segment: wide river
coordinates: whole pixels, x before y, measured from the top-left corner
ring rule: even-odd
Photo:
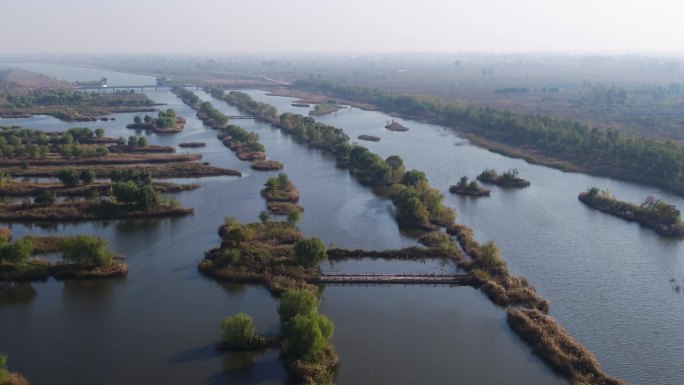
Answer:
[[[95,222],[45,227],[12,224],[16,239],[26,234],[91,233],[110,239],[112,248],[128,257],[130,276],[120,281],[33,283],[19,294],[0,293],[0,350],[10,356],[10,367],[23,373],[35,384],[287,383],[285,372],[274,350],[251,354],[219,354],[213,350],[221,318],[242,310],[253,316],[259,332],[277,332],[276,300],[261,287],[221,284],[200,275],[195,268],[203,252],[220,242],[216,230],[226,215],[246,222],[255,220],[265,204],[257,192],[270,173],[252,171],[215,138],[216,132],[203,126],[174,95],[162,90],[147,95],[189,119],[183,133],[163,136],[143,133],[152,144],[172,145],[185,141],[205,141],[208,147],[196,150],[214,165],[240,169],[244,177],[199,178],[200,189],[175,196],[186,206],[195,207],[195,215],[179,219]],[[527,277],[551,303],[551,312],[573,336],[592,349],[607,372],[637,384],[684,384],[684,334],[677,329],[684,320],[684,296],[672,288],[684,280],[684,247],[681,242],[663,239],[652,231],[585,207],[575,197],[589,185],[612,189],[619,198],[637,202],[653,194],[684,208],[684,199],[654,188],[579,174],[570,174],[504,157],[471,145],[449,129],[433,125],[398,119],[411,130],[403,133],[384,130],[388,114],[348,109],[317,119],[344,129],[352,139],[363,133],[382,137],[382,141],[363,144],[383,156],[399,154],[409,167],[425,171],[432,185],[442,190],[458,213],[458,221],[472,227],[478,240],[496,240],[513,273]],[[326,287],[322,296],[322,309],[335,323],[334,342],[341,357],[337,384],[379,383],[410,384],[550,384],[567,382],[552,373],[506,325],[504,311],[495,307],[479,292],[467,287]],[[306,208],[299,226],[307,236],[318,236],[328,244],[357,248],[382,249],[415,245],[415,240],[397,230],[390,202],[358,184],[326,154],[297,143],[264,123],[237,121],[245,128],[259,133],[271,159],[280,160],[302,194],[301,205]],[[533,185],[525,190],[492,189],[492,197],[477,200],[448,194],[448,187],[464,174],[473,177],[488,166],[500,169],[517,168]],[[453,266],[428,263],[364,261],[322,266],[339,271],[429,272],[454,270]],[[38,129],[61,131],[73,126],[49,117],[0,120],[0,125],[15,124]],[[105,128],[108,136],[128,136],[133,132],[123,127],[135,114],[116,114],[117,121],[78,124]],[[292,98],[267,96],[263,91],[249,91],[252,96],[286,111],[306,113],[306,108],[291,107]],[[33,63],[31,69],[73,81],[74,69]],[[81,81],[104,75],[128,86],[127,75],[78,68]],[[238,114],[234,108],[198,90],[197,94],[227,114]]]

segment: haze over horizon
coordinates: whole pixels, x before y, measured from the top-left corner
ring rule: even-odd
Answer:
[[[523,52],[596,53],[684,53],[684,26],[680,19],[684,11],[684,2],[672,0],[654,0],[647,3],[638,0],[562,1],[524,0],[513,2],[502,0],[483,0],[477,3],[445,0],[403,1],[330,0],[324,4],[311,0],[296,0],[285,2],[258,0],[247,2],[208,0],[195,3],[178,0],[122,0],[106,3],[78,0],[36,0],[28,2],[8,2],[3,5],[3,21],[0,25],[0,54],[42,53],[78,53],[101,54],[146,53],[152,54],[171,53],[259,53],[460,52],[504,53]]]

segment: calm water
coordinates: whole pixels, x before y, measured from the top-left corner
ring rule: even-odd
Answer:
[[[215,165],[240,169],[244,177],[199,178],[200,189],[175,195],[184,205],[195,208],[195,214],[184,218],[134,221],[105,221],[42,227],[13,224],[16,239],[28,234],[67,234],[88,233],[108,238],[113,249],[126,255],[130,270],[126,279],[95,282],[45,282],[22,287],[20,293],[0,292],[0,350],[10,356],[10,368],[22,372],[35,384],[243,384],[287,384],[285,372],[275,350],[253,353],[218,354],[212,349],[219,336],[218,326],[222,317],[241,311],[251,314],[260,333],[276,333],[279,327],[276,310],[277,302],[262,287],[221,284],[201,276],[195,268],[204,251],[218,244],[217,228],[227,215],[244,222],[255,220],[265,205],[258,192],[267,177],[276,173],[252,172],[248,162],[241,162],[215,138],[216,132],[203,126],[194,116],[194,112],[167,91],[148,93],[153,100],[167,104],[189,120],[181,134],[161,136],[141,132],[152,144],[171,145],[186,141],[205,141],[208,147],[186,151],[203,153],[203,159]],[[334,340],[342,359],[338,384],[377,383],[414,384],[418,382],[436,384],[561,384],[566,382],[551,372],[506,326],[504,312],[494,306],[478,292],[468,287],[330,287],[324,290],[322,310],[331,316],[336,328]],[[401,233],[394,222],[391,203],[372,194],[349,177],[348,172],[336,168],[327,154],[301,146],[268,125],[242,120],[244,127],[259,133],[270,157],[286,163],[286,171],[302,193],[301,204],[306,208],[299,226],[306,235],[320,237],[329,245],[374,249],[397,248],[416,244],[415,240]],[[454,267],[440,262],[395,262],[378,261],[325,264],[322,268],[337,271],[399,271],[406,272],[453,271]],[[82,126],[104,127],[108,136],[129,136],[134,131],[123,128],[135,114],[117,114],[115,122],[78,123]],[[50,130],[65,130],[72,125],[47,117],[34,117],[9,123]],[[238,112],[221,101],[212,100],[218,108],[230,114]],[[96,75],[81,69],[85,80]],[[199,97],[211,101],[211,96],[199,91]]]
[[[577,200],[577,194],[590,186],[610,189],[621,199],[640,203],[648,194],[661,197],[684,210],[684,199],[653,187],[578,174],[562,172],[502,156],[474,146],[444,127],[399,119],[411,131],[394,133],[383,128],[389,115],[349,108],[317,119],[344,129],[352,139],[363,133],[382,137],[381,142],[361,142],[367,147],[384,157],[394,154],[401,155],[407,167],[425,171],[432,185],[441,190],[459,215],[458,221],[472,227],[479,241],[494,239],[499,245],[512,272],[528,278],[543,296],[551,299],[551,312],[570,333],[593,351],[606,371],[636,384],[684,384],[684,334],[681,330],[684,320],[684,294],[674,291],[674,284],[684,284],[684,242],[660,237],[653,231],[588,208]],[[483,168],[517,169],[522,177],[531,181],[532,187],[522,190],[509,190],[493,187],[491,198],[476,199],[449,194],[448,187],[464,175],[474,178]],[[277,106],[281,112],[306,113],[308,109],[289,106],[293,98],[271,97],[260,91],[250,91],[254,98]]]
[[[103,77],[107,78],[109,86],[138,86],[153,85],[157,83],[155,77],[134,74],[82,68],[42,63],[28,63],[13,62],[9,63],[0,63],[2,67],[19,68],[44,74],[59,80],[74,81],[98,81]]]

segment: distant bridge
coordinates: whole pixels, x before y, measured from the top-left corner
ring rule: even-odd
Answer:
[[[439,274],[350,274],[326,273],[310,280],[311,283],[340,284],[425,284],[466,285],[472,282],[472,277],[467,274],[457,274],[453,275]]]

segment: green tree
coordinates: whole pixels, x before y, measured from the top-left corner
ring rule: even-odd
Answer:
[[[297,222],[298,223],[301,217],[301,214],[299,210],[295,210],[288,214],[287,220],[289,224],[294,226]]]
[[[117,202],[128,204],[136,204],[138,196],[137,192],[139,187],[132,181],[129,180],[124,182],[117,182],[112,185],[112,193]]]
[[[141,208],[145,209],[149,209],[157,207],[160,203],[161,198],[159,193],[155,190],[153,186],[149,184],[145,184],[138,187],[137,196],[137,203]]]
[[[95,130],[95,134],[97,138],[101,138],[104,137],[105,131],[103,128],[98,128]]]
[[[79,176],[80,181],[85,184],[89,184],[93,183],[96,177],[96,173],[93,168],[89,168],[82,170]]]
[[[255,330],[252,318],[248,315],[244,313],[238,313],[232,316],[224,318],[221,323],[221,342],[230,348],[248,348],[253,343],[255,336]]]
[[[41,191],[36,197],[34,200],[34,204],[40,206],[49,206],[54,205],[57,200],[56,192],[52,191],[44,190],[46,191]]]
[[[401,180],[402,184],[409,186],[417,187],[421,182],[427,182],[427,178],[423,172],[415,170],[411,170],[404,173],[404,174]]]
[[[299,314],[295,316],[286,323],[284,330],[284,335],[288,342],[288,353],[297,358],[307,361],[311,361],[319,357],[324,348],[333,335],[333,323],[324,315],[316,313],[309,313],[307,314]]]
[[[26,239],[22,239],[12,243],[8,243],[4,245],[0,251],[0,259],[13,263],[22,263],[28,260],[28,259],[32,254],[34,249],[33,244],[30,240]]]
[[[469,178],[466,176],[462,176],[459,181],[457,185],[461,188],[464,189],[468,187],[468,182]]]
[[[307,238],[297,242],[294,247],[295,259],[298,264],[304,266],[316,266],[319,262],[328,259],[323,241],[318,238]]]
[[[66,168],[61,170],[58,174],[58,178],[65,186],[72,187],[77,185],[80,178],[79,173],[73,168]]]
[[[319,301],[315,293],[311,291],[301,289],[297,290],[289,289],[283,293],[281,302],[278,307],[278,311],[281,323],[283,325],[292,318],[299,314],[309,314],[318,312]]]
[[[6,378],[8,373],[7,364],[8,359],[7,355],[3,354],[0,353],[0,383],[3,383]]]
[[[391,178],[392,182],[400,181],[405,171],[405,167],[401,158],[397,155],[391,155],[384,161],[392,168],[391,174]]]
[[[147,139],[144,137],[140,137],[137,142],[137,146],[142,147],[146,147],[148,143],[147,144]]]
[[[74,263],[99,266],[106,266],[112,263],[113,253],[108,247],[108,241],[98,237],[87,235],[79,235],[66,238],[61,242],[60,249],[63,254],[63,258]]]
[[[138,138],[135,136],[129,136],[128,141],[128,145],[129,147],[133,147],[137,146],[138,142]]]
[[[263,223],[267,222],[270,216],[270,214],[266,211],[261,211],[259,215],[259,218],[262,223]]]
[[[135,116],[134,119],[134,123],[138,124],[142,123],[142,118],[139,116]]]

